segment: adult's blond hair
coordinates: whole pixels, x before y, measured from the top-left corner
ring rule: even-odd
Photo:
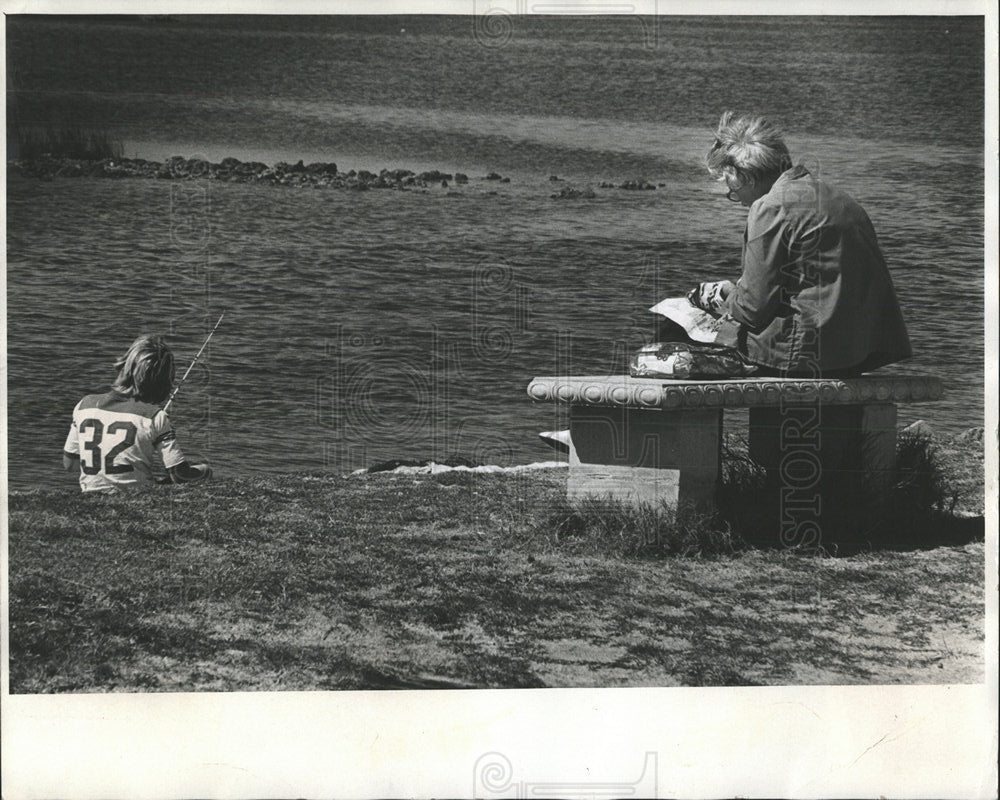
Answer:
[[[111,388],[120,394],[138,399],[144,402],[159,404],[168,398],[172,389],[175,372],[173,355],[162,336],[145,334],[137,337],[124,356],[117,360],[114,365],[118,374]]]
[[[728,180],[741,186],[751,183],[773,182],[780,174],[792,166],[791,157],[780,130],[761,116],[727,111],[720,118],[714,144],[706,156],[708,171],[719,180]]]

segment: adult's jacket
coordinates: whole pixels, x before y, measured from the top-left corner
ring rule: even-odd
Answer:
[[[782,173],[769,192],[750,206],[744,239],[742,275],[727,299],[727,319],[718,342],[739,348],[749,361],[784,372],[807,376],[842,370],[869,370],[913,355],[897,298],[872,225],[863,208],[847,194],[816,179],[801,165]]]

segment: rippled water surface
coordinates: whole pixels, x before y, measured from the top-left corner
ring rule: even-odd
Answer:
[[[617,372],[652,329],[646,307],[705,278],[737,276],[744,212],[726,202],[701,167],[715,118],[724,107],[758,108],[783,122],[795,155],[860,199],[875,223],[900,296],[917,356],[900,369],[935,372],[945,378],[949,396],[940,403],[900,407],[901,423],[922,417],[944,432],[983,424],[983,26],[971,19],[659,19],[517,19],[506,44],[468,18],[290,19],[10,20],[8,113],[21,119],[102,121],[123,139],[127,156],[334,160],[342,169],[396,167],[467,172],[471,183],[419,192],[359,192],[171,181],[9,178],[7,200],[8,384],[10,475],[13,487],[66,481],[54,475],[72,407],[82,395],[108,385],[113,361],[139,331],[166,331],[184,367],[223,308],[227,317],[171,410],[187,448],[209,456],[223,475],[250,470],[344,471],[382,459],[461,455],[481,462],[516,463],[549,457],[535,433],[561,423],[555,407],[531,405],[523,390],[533,374]],[[642,177],[663,186],[649,193],[599,189],[594,199],[552,200],[554,190]],[[511,177],[510,184],[480,181],[489,170]]]

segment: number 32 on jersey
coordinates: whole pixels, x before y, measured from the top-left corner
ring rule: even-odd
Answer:
[[[89,441],[81,439],[82,446],[84,451],[81,455],[81,467],[84,474],[95,475],[102,471],[102,462],[104,474],[121,474],[133,471],[133,466],[129,463],[116,464],[115,459],[134,444],[137,432],[136,426],[131,421],[114,421],[106,427],[100,419],[88,418],[79,423],[81,438],[86,430],[93,430]]]

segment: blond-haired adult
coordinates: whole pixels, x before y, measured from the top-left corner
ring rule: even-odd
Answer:
[[[709,172],[727,187],[726,198],[749,209],[742,247],[742,273],[736,283],[702,284],[692,297],[695,303],[724,317],[717,343],[735,348],[746,362],[758,367],[758,374],[810,377],[857,374],[910,357],[912,351],[894,287],[871,221],[863,208],[845,192],[825,182],[801,164],[795,166],[781,131],[757,114],[723,113],[706,160]]]

